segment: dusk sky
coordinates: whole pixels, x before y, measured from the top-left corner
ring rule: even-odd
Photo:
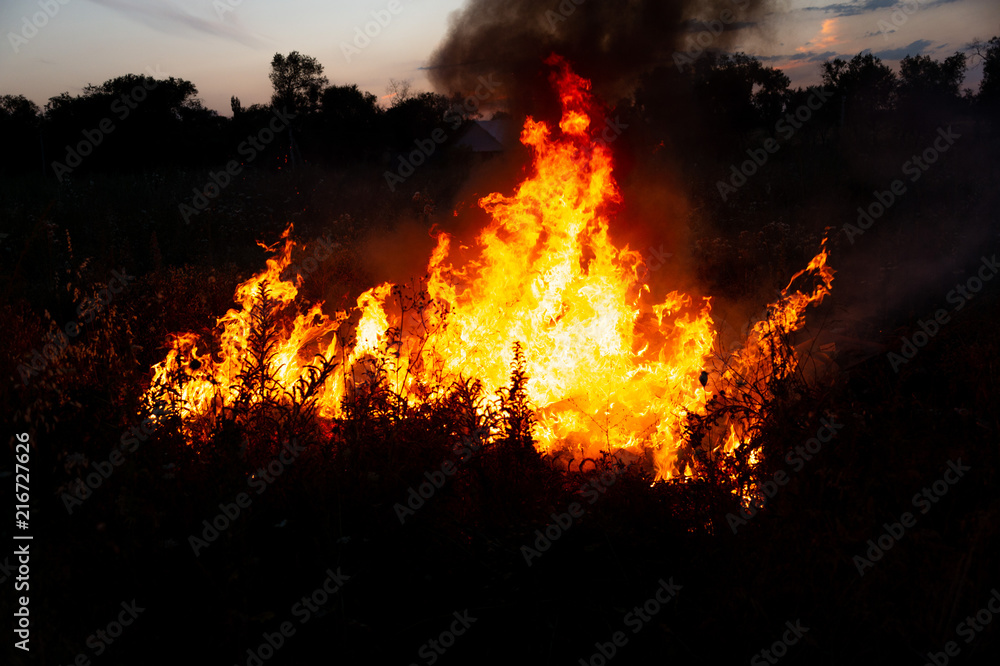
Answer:
[[[355,84],[383,98],[390,79],[411,80],[414,89],[430,89],[423,66],[446,32],[450,13],[461,8],[464,0],[399,0],[399,10],[369,45],[347,58],[340,45],[351,44],[357,28],[372,20],[372,12],[385,11],[390,0],[82,0],[3,0],[0,17],[5,42],[0,49],[0,94],[23,94],[41,106],[51,97],[66,92],[77,95],[87,83],[97,84],[122,74],[152,71],[193,81],[205,106],[230,116],[230,97],[236,94],[244,105],[267,102],[270,96],[269,65],[274,54],[297,51],[319,59],[331,84]],[[736,47],[786,71],[794,86],[819,83],[819,64],[830,57],[850,57],[868,48],[897,70],[900,57],[920,54],[942,59],[963,48],[975,37],[985,40],[1000,33],[1000,2],[996,0],[957,0],[826,2],[819,0],[774,0],[762,21],[741,31]],[[970,68],[963,87],[977,88],[982,69]],[[52,18],[36,19],[39,29],[24,24],[48,6]],[[898,26],[892,25],[894,9],[905,6],[917,8],[908,15],[896,13]],[[878,21],[892,28],[883,32]]]

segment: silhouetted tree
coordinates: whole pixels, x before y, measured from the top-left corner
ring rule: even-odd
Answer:
[[[43,164],[39,131],[41,116],[40,108],[22,95],[2,95],[0,99],[0,139],[4,142],[7,158],[0,163],[0,173],[11,174],[31,169],[36,170]]]
[[[988,107],[993,108],[1000,105],[1000,36],[996,36],[984,43],[979,40],[975,40],[970,47],[974,55],[981,59],[983,64],[983,77],[980,83],[978,101]]]
[[[761,66],[754,71],[754,83],[755,91],[752,97],[752,103],[763,123],[769,126],[781,115],[786,101],[790,79],[779,69]]]
[[[895,104],[897,81],[895,73],[878,58],[870,53],[860,53],[847,62],[839,58],[821,64],[823,85],[833,89],[839,99],[843,100],[847,118],[851,121],[867,122],[874,115],[891,110]]]
[[[445,114],[449,108],[449,101],[444,95],[426,92],[410,97],[399,104],[394,104],[385,114],[386,131],[390,141],[390,148],[399,151],[412,149],[414,141],[428,139],[434,130],[439,128],[443,130],[450,126],[445,122]]]
[[[37,127],[40,117],[40,109],[35,103],[29,100],[22,95],[2,95],[0,98],[0,119],[7,121],[17,122],[29,127]]]
[[[258,104],[246,107],[240,106],[239,114],[234,114],[227,140],[227,159],[235,158],[251,169],[268,169],[283,168],[288,165],[290,144],[286,132],[281,132],[281,136],[273,138],[270,143],[262,143],[261,132],[269,128],[269,124],[275,119],[275,109],[269,104]],[[248,137],[252,137],[253,143],[247,144]],[[252,153],[252,161],[247,160]],[[293,122],[300,120],[296,117]]]
[[[386,89],[387,97],[391,102],[390,106],[397,106],[402,104],[414,97],[411,91],[411,82],[408,80],[399,80],[391,78]]]
[[[962,103],[961,86],[965,73],[966,57],[963,53],[956,53],[942,61],[936,61],[928,56],[907,56],[901,60],[898,93],[899,126],[926,132],[931,129],[930,125],[940,122],[942,116],[952,112],[958,104]]]
[[[781,113],[789,82],[788,77],[779,70],[764,66],[759,60],[741,52],[733,54],[719,54],[708,52],[690,70],[701,113],[713,118],[716,125],[742,132],[759,125],[772,125]]]
[[[308,114],[318,109],[320,97],[323,89],[329,82],[323,74],[323,66],[313,57],[303,55],[294,50],[287,57],[277,52],[273,57],[269,77],[273,87],[272,106],[279,110],[285,108],[292,113],[301,114]]]
[[[377,147],[381,120],[383,113],[374,94],[360,90],[356,85],[332,86],[325,89],[321,96],[321,108],[322,134],[327,153],[336,161],[360,158]]]
[[[917,96],[950,98],[957,99],[960,95],[960,87],[964,77],[966,58],[964,54],[957,52],[939,63],[928,56],[908,56],[902,59],[900,66],[899,96]]]
[[[63,169],[54,167],[55,162],[67,165],[78,160],[72,156],[75,151],[81,154],[80,166],[72,169],[121,168],[132,169],[170,163],[201,163],[212,158],[222,147],[224,121],[213,111],[206,109],[197,97],[197,88],[189,81],[172,77],[160,80],[146,75],[126,74],[97,85],[87,85],[80,96],[70,96],[67,92],[52,98],[46,103],[44,130],[48,147],[46,157],[53,169],[65,173]]]
[[[797,88],[787,92],[785,109],[787,114],[793,114],[799,109],[805,107],[810,110],[811,116],[808,122],[802,124],[797,133],[801,140],[810,143],[825,144],[832,129],[838,125],[840,113],[840,106],[836,100],[830,99],[827,91],[819,86],[809,86],[805,88]],[[816,109],[817,100],[827,99]]]

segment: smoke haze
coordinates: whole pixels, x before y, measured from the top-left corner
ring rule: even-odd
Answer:
[[[691,48],[690,38],[707,29],[708,22],[715,22],[708,48],[726,50],[740,30],[754,27],[753,19],[761,15],[767,0],[541,0],[470,0],[466,7],[452,15],[448,34],[430,58],[429,78],[439,93],[468,92],[476,87],[480,77],[494,76],[503,81],[511,111],[531,110],[547,92],[545,58],[553,52],[565,57],[577,73],[593,82],[595,92],[611,103],[630,92],[639,74],[655,65],[673,64],[673,53]]]

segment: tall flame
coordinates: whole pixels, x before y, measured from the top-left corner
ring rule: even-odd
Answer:
[[[470,259],[453,261],[450,236],[441,233],[429,262],[424,306],[415,311],[401,306],[403,290],[386,282],[359,296],[356,311],[328,317],[317,302],[280,329],[273,357],[279,386],[287,392],[308,373],[309,359],[319,354],[342,362],[319,392],[320,417],[334,419],[343,416],[342,400],[348,387],[361,381],[361,368],[376,359],[393,368],[394,391],[413,403],[428,401],[460,377],[477,377],[491,396],[508,383],[516,342],[521,346],[528,378],[525,392],[536,409],[535,442],[541,453],[569,453],[576,461],[608,450],[649,457],[660,480],[693,473],[688,464],[678,459],[688,415],[704,413],[711,397],[738,390],[749,375],[771,377],[795,370],[794,351],[776,348],[780,335],[802,327],[805,309],[828,295],[833,276],[824,248],[790,283],[765,317],[754,325],[744,346],[719,363],[709,297],[697,299],[674,290],[657,302],[642,278],[646,269],[638,252],[615,246],[609,235],[610,206],[620,201],[608,148],[592,138],[590,82],[572,73],[563,59],[549,58],[564,109],[557,134],[545,123],[527,118],[520,140],[534,152],[534,170],[511,197],[494,192],[478,203],[493,218],[477,239]],[[298,285],[281,279],[294,247],[288,227],[280,249],[264,271],[239,286],[235,299],[243,306],[218,320],[222,331],[217,354],[199,353],[196,335],[176,335],[166,359],[154,368],[154,386],[171,385],[179,394],[187,417],[207,414],[236,400],[235,384],[248,348],[255,300],[264,284],[281,308],[294,304]],[[745,419],[728,423],[723,450],[732,451],[754,424]],[[819,278],[810,294],[791,288],[803,276]],[[337,333],[356,316],[352,342],[342,342]],[[774,366],[776,353],[788,362]]]

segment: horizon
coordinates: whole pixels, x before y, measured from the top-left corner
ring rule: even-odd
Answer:
[[[273,54],[297,51],[320,62],[331,85],[356,85],[387,103],[389,80],[408,81],[413,92],[434,91],[427,77],[429,57],[446,36],[451,14],[464,6],[464,0],[436,0],[419,4],[405,0],[368,0],[355,4],[340,2],[316,9],[309,0],[295,0],[280,6],[265,0],[177,0],[155,3],[138,0],[16,0],[0,9],[6,45],[0,48],[0,94],[24,95],[43,109],[50,99],[63,93],[78,96],[86,86],[150,69],[194,83],[205,107],[229,117],[231,97],[238,97],[244,106],[269,103],[272,90],[268,75]],[[901,58],[925,54],[938,61],[965,49],[974,38],[985,40],[1000,32],[1000,10],[989,0],[961,0],[828,2],[818,7],[806,0],[775,0],[766,4],[759,21],[736,25],[732,52],[742,51],[787,74],[793,88],[819,84],[823,62],[869,51],[898,73]],[[691,51],[677,51],[682,57],[698,53],[692,40],[706,28],[711,15],[692,17],[688,29]],[[983,73],[978,63],[970,63],[962,87],[976,89]],[[373,35],[367,43],[359,35],[367,27]],[[977,33],[979,26],[992,24],[993,28]],[[730,0],[743,7],[746,0]]]

